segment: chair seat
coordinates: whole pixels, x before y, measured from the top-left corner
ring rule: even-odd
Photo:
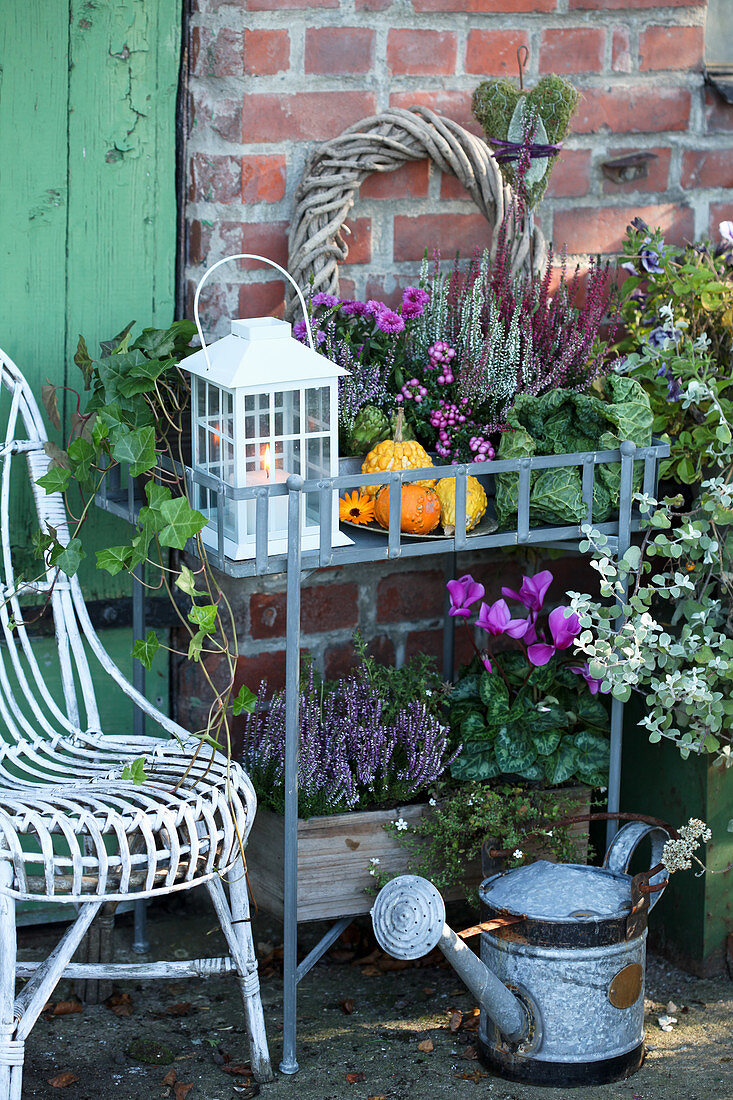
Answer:
[[[15,872],[11,887],[3,891],[18,899],[59,901],[145,897],[192,887],[223,871],[237,860],[254,816],[253,791],[242,768],[195,740],[182,743],[151,738],[86,737],[78,747],[66,742],[27,758],[13,754],[12,786],[6,754],[0,794],[0,860],[12,861]],[[145,781],[139,785],[121,778],[124,766],[141,757],[145,760]]]

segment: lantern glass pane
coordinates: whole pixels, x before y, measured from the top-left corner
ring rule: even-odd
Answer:
[[[256,444],[247,443],[245,446],[245,461],[246,473],[250,474],[260,469],[259,453],[259,449]]]
[[[219,427],[218,422],[220,414],[220,391],[217,386],[209,385],[208,390],[208,398],[209,402],[208,411],[208,415],[213,426]]]
[[[270,435],[270,395],[265,393],[257,396],[258,410],[257,426],[258,430],[257,434],[260,439],[267,439]]]
[[[299,434],[300,430],[300,401],[301,395],[299,390],[290,390],[288,391],[278,391],[274,393],[274,412],[275,416],[274,429],[274,436],[285,436]]]
[[[199,423],[197,430],[197,463],[203,467],[206,467],[208,460],[207,449],[206,445],[207,435],[205,428]]]
[[[223,464],[222,475],[225,481],[231,485],[235,485],[234,443],[225,439],[223,445]]]
[[[306,389],[306,430],[309,434],[329,431],[330,422],[330,400],[328,387],[318,387]]]
[[[325,437],[307,439],[306,468],[305,475],[306,479],[314,479],[330,475],[330,437]],[[318,526],[320,522],[320,493],[306,493],[305,518],[306,526]]]

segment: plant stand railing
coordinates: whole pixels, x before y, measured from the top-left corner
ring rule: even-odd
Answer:
[[[200,484],[215,492],[218,500],[218,551],[208,551],[209,562],[229,577],[239,578],[287,573],[285,816],[284,821],[284,989],[282,1073],[297,1073],[297,986],[351,921],[353,915],[344,914],[298,966],[297,874],[299,707],[301,588],[303,572],[352,563],[370,563],[445,554],[447,579],[456,576],[456,559],[459,552],[515,547],[552,547],[576,552],[583,535],[581,524],[531,526],[530,515],[531,476],[534,471],[571,466],[581,470],[582,497],[587,513],[583,523],[593,523],[593,493],[596,468],[602,464],[620,464],[620,495],[614,519],[594,525],[608,537],[612,554],[622,557],[639,522],[633,508],[635,465],[643,464],[642,492],[655,495],[660,459],[669,456],[669,446],[658,441],[645,448],[626,441],[614,450],[511,459],[392,472],[383,476],[390,488],[389,529],[383,534],[351,528],[352,545],[332,546],[332,511],[341,492],[374,484],[376,474],[339,476],[309,481],[292,474],[286,483],[238,490],[198,470],[185,470],[189,485]],[[401,485],[429,477],[456,477],[456,524],[453,536],[403,541],[400,529]],[[518,513],[514,529],[489,533],[466,532],[467,474],[518,474]],[[223,517],[225,500],[256,500],[256,532],[253,558],[235,561],[224,557]],[[133,523],[144,501],[137,496],[133,479],[124,483],[118,468],[108,477],[97,499],[98,506]],[[613,698],[611,714],[608,812],[619,811],[624,703]],[[268,519],[271,498],[288,497],[288,554],[268,555]],[[319,494],[320,541],[318,550],[302,549],[301,515],[304,493]],[[452,679],[454,620],[445,615],[444,674]],[[615,823],[609,821],[609,838],[615,834]],[[141,611],[135,629],[142,629]]]

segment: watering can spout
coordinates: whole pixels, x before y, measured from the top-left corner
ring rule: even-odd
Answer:
[[[402,959],[415,959],[427,954],[437,946],[479,1002],[480,1006],[510,1043],[517,1044],[527,1037],[531,1023],[523,1005],[505,985],[499,980],[445,922],[445,907],[442,897],[432,884],[420,876],[406,875],[392,880],[380,891],[371,914],[376,938],[383,950],[394,957]]]

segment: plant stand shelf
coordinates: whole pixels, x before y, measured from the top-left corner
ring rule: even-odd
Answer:
[[[652,496],[656,490],[659,460],[669,455],[668,445],[657,441],[644,448],[627,441],[614,450],[496,460],[480,463],[431,467],[428,477],[456,477],[456,523],[454,536],[403,541],[400,529],[401,484],[425,478],[427,470],[404,470],[382,475],[390,488],[389,530],[383,534],[355,531],[351,545],[335,545],[331,535],[333,509],[340,494],[373,483],[376,475],[345,475],[308,481],[296,475],[267,488],[234,489],[225,482],[197,470],[185,470],[189,487],[199,483],[218,496],[218,547],[223,548],[223,517],[225,500],[253,499],[256,506],[256,535],[252,558],[236,561],[226,558],[221,550],[209,552],[209,562],[231,578],[287,573],[285,816],[282,823],[282,859],[271,857],[281,869],[284,924],[283,1073],[297,1073],[297,983],[328,949],[354,914],[344,902],[341,917],[300,966],[297,961],[299,906],[299,871],[298,768],[301,587],[304,572],[354,562],[376,562],[445,554],[447,579],[457,574],[457,557],[460,551],[532,546],[575,549],[583,536],[581,522],[560,526],[531,526],[530,493],[533,472],[562,467],[576,467],[581,471],[585,523],[593,523],[593,495],[596,466],[607,463],[620,465],[619,505],[612,520],[595,526],[609,538],[612,553],[621,557],[630,545],[631,533],[639,525],[633,509],[634,478],[640,474],[643,492]],[[466,533],[467,474],[514,474],[518,481],[518,511],[513,529],[477,535]],[[96,500],[99,507],[135,523],[143,502],[137,495],[133,478],[123,482],[118,468],[115,478],[109,476]],[[612,700],[608,811],[619,810],[622,745],[623,703]],[[288,497],[288,555],[268,555],[268,521],[271,498]],[[304,494],[318,495],[320,533],[318,550],[302,550],[301,519]],[[446,600],[444,675],[452,679],[454,619],[448,617]],[[616,830],[609,822],[609,840]],[[363,901],[355,911],[365,912]]]

